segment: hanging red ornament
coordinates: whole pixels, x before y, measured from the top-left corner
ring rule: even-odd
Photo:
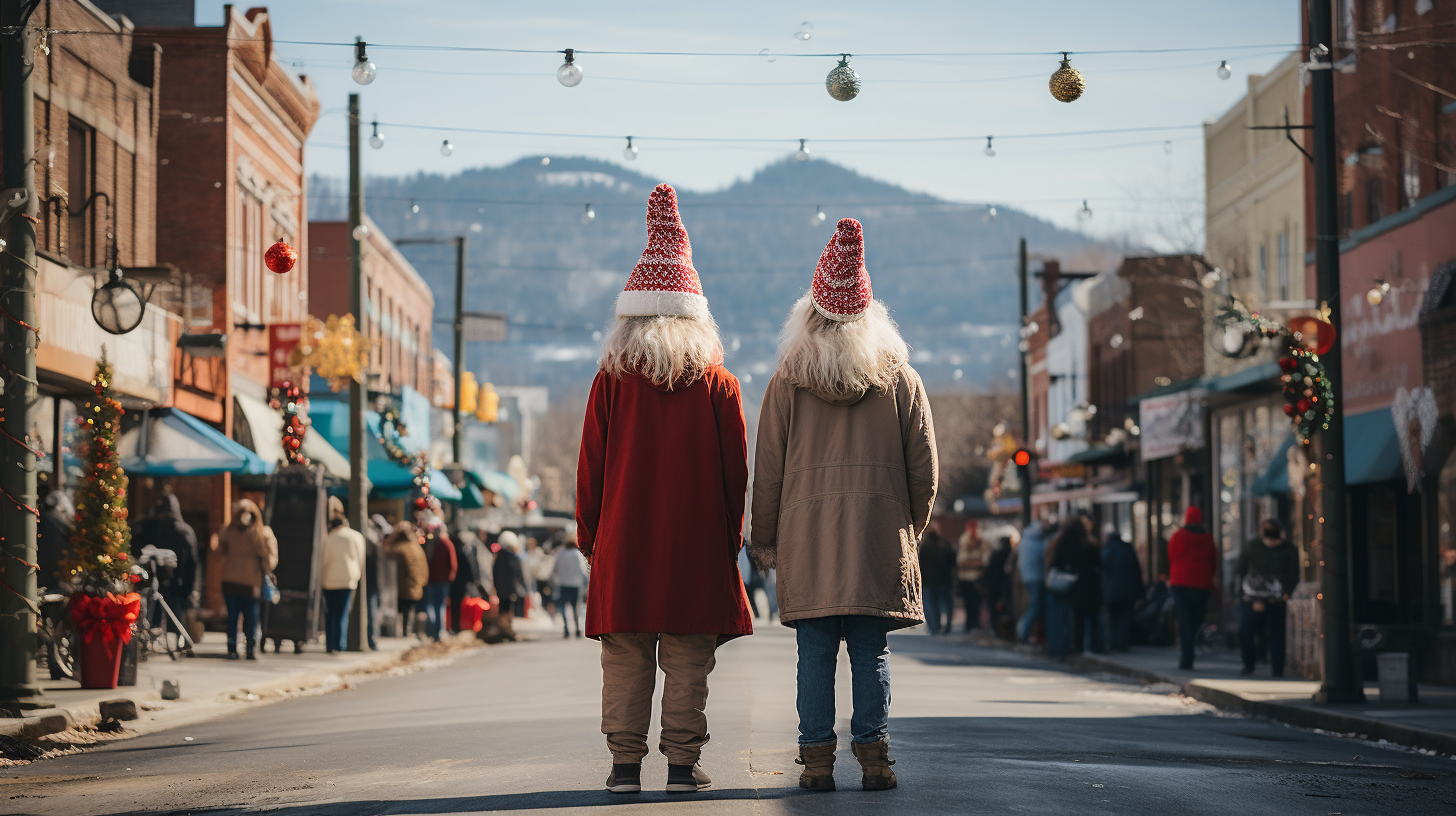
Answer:
[[[1299,413],[1303,414],[1311,409],[1314,405],[1307,399],[1301,398],[1296,404],[1296,408]]]
[[[264,258],[266,264],[271,271],[280,274],[287,273],[293,269],[298,260],[298,253],[292,246],[280,241],[271,246],[266,252]]]
[[[1295,406],[1287,402],[1283,407],[1284,412],[1288,417],[1293,415]]]
[[[1281,369],[1285,372],[1291,372],[1297,367],[1297,362],[1292,357],[1286,356],[1279,357],[1278,363]]]
[[[1334,345],[1336,338],[1336,332],[1333,325],[1315,316],[1301,316],[1290,319],[1287,324],[1287,329],[1292,333],[1297,333],[1299,337],[1298,341],[1301,346],[1320,355],[1327,353]]]

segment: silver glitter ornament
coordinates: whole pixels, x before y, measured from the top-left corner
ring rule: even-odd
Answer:
[[[850,54],[842,54],[841,59],[836,67],[830,71],[826,77],[826,88],[830,96],[839,101],[845,102],[850,101],[857,97],[861,89],[861,79],[849,63]]]

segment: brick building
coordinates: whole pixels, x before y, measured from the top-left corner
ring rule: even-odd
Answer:
[[[272,29],[267,9],[224,6],[224,23],[215,27],[194,27],[191,0],[101,0],[100,6],[134,20],[138,46],[160,51],[161,71],[157,147],[157,184],[164,193],[157,203],[156,255],[159,261],[177,266],[187,280],[186,331],[226,335],[225,354],[201,357],[179,349],[172,364],[173,405],[232,436],[241,419],[233,395],[264,399],[267,380],[267,324],[300,322],[308,311],[307,212],[303,145],[319,115],[320,103],[308,78],[296,76],[274,58]],[[178,495],[201,541],[206,541],[229,521],[230,505],[240,492],[231,475],[174,478],[168,486]],[[264,267],[263,252],[279,239],[294,245],[304,260],[288,275],[274,275]],[[220,608],[218,565],[209,563],[206,605],[215,611]],[[135,500],[144,505],[163,484],[140,484],[134,490]]]
[[[371,341],[370,386],[373,390],[397,394],[402,386],[409,386],[433,401],[435,390],[435,363],[431,345],[434,296],[421,276],[378,227],[366,215],[365,222],[371,233],[364,243],[365,315],[360,331]],[[310,309],[319,319],[350,313],[350,249],[352,245],[348,221],[317,221],[309,223],[311,271],[309,297]],[[453,405],[453,385],[448,401]]]

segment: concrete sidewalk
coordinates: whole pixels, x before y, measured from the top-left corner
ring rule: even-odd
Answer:
[[[105,690],[81,689],[76,681],[46,679],[42,683],[46,701],[56,706],[22,719],[0,719],[0,734],[29,739],[79,726],[93,726],[100,720],[99,703],[110,700],[133,700],[140,719],[123,723],[127,736],[190,724],[231,713],[262,701],[325,693],[348,686],[350,677],[387,672],[413,662],[447,657],[476,643],[474,637],[462,636],[460,640],[424,647],[415,638],[379,638],[379,651],[328,653],[321,644],[308,644],[300,654],[291,652],[260,654],[257,660],[226,660],[226,646],[221,636],[211,633],[198,646],[194,657],[171,660],[164,654],[152,654],[138,666],[137,685]],[[180,686],[181,698],[164,702],[160,693],[163,680],[173,680]]]
[[[1229,710],[1299,726],[1389,742],[1448,755],[1456,755],[1456,687],[1420,684],[1417,704],[1380,701],[1378,688],[1372,683],[1365,686],[1366,703],[1355,705],[1325,705],[1312,702],[1320,683],[1302,678],[1272,678],[1266,665],[1260,664],[1253,676],[1240,676],[1241,662],[1237,652],[1228,649],[1198,654],[1194,670],[1179,670],[1176,647],[1134,647],[1127,653],[1085,654],[1068,660],[1074,666],[1135,676],[1145,680],[1176,684],[1186,696]]]

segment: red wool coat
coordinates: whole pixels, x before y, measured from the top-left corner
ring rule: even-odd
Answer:
[[[608,633],[720,634],[722,640],[753,633],[746,595],[737,565],[748,477],[745,428],[739,383],[727,370],[717,365],[694,383],[667,391],[634,374],[621,378],[599,371],[593,384],[585,417],[577,478],[577,513],[579,547],[591,563],[586,635],[595,638]]]

